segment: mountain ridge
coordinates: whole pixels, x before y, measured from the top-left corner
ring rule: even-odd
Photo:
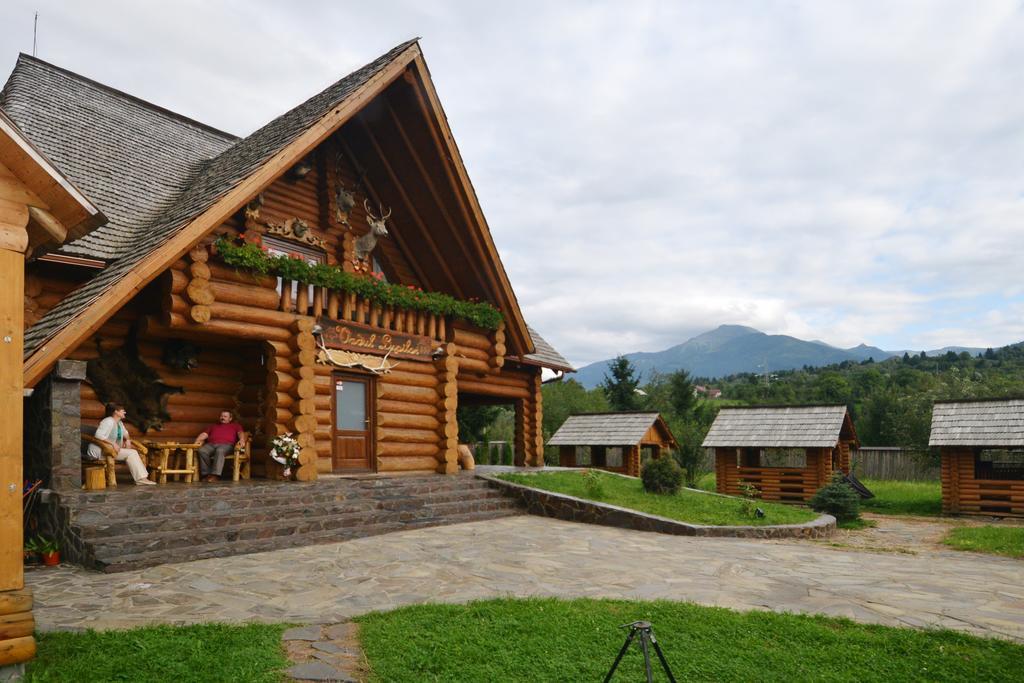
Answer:
[[[685,368],[693,377],[716,378],[747,372],[759,373],[829,365],[846,361],[861,362],[871,358],[876,361],[907,353],[921,353],[905,351],[888,351],[862,343],[847,349],[832,346],[818,340],[808,341],[785,335],[770,335],[747,326],[725,324],[664,350],[653,352],[635,352],[624,355],[635,367],[642,381],[648,380],[653,372],[668,373]],[[595,387],[603,380],[612,359],[606,359],[581,367],[573,377],[588,389]],[[926,351],[927,355],[939,355],[949,351],[977,353],[985,350],[969,347],[945,347],[932,351]]]

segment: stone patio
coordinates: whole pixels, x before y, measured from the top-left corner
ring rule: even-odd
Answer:
[[[256,620],[269,622],[338,623],[363,613],[423,602],[458,602],[502,596],[600,597],[685,600],[731,608],[820,613],[897,626],[944,627],[1024,642],[1024,561],[940,550],[914,554],[865,552],[827,547],[810,542],[677,537],[579,524],[530,516],[517,517],[409,531],[339,543],[167,565],[110,576],[70,566],[27,572],[26,581],[35,591],[35,615],[39,629],[123,628],[145,624]]]

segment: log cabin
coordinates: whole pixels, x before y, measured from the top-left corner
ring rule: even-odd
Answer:
[[[4,284],[0,294],[0,412],[5,417],[0,434],[0,626],[0,679],[20,678],[22,663],[34,657],[36,646],[33,635],[35,624],[32,612],[32,593],[24,586],[23,547],[23,368],[24,302],[26,259],[69,240],[81,238],[107,219],[25,135],[10,118],[0,111],[0,269]]]
[[[45,435],[28,444],[26,466],[58,491],[82,486],[77,448],[57,436],[56,414],[93,425],[103,416],[104,401],[125,401],[136,434],[155,440],[190,441],[224,409],[233,410],[252,437],[253,477],[280,477],[283,469],[267,456],[270,439],[292,433],[301,448],[295,477],[306,482],[327,474],[456,472],[459,404],[503,403],[515,408],[515,463],[543,466],[541,369],[571,370],[571,365],[526,324],[416,41],[409,40],[245,137],[234,136],[24,54],[0,94],[0,106],[102,210],[108,221],[92,233],[36,256],[26,269],[24,384],[47,388],[30,405],[29,428]],[[73,384],[75,406],[59,403]]]
[[[786,502],[805,502],[830,481],[834,471],[851,474],[851,451],[860,446],[846,405],[819,405],[815,406],[747,407],[728,407],[720,410],[702,445],[715,451],[716,490],[720,493],[743,496],[751,486],[762,499]]]
[[[939,447],[941,462],[942,509],[945,514],[967,514],[1024,517],[1024,399],[1002,400],[968,400],[936,402],[933,408],[929,447]]]
[[[570,415],[549,440],[547,445],[559,447],[559,465],[563,467],[578,467],[581,448],[589,450],[589,466],[632,476],[639,476],[645,456],[656,459],[669,450],[678,450],[678,444],[667,424],[658,412],[628,411]]]

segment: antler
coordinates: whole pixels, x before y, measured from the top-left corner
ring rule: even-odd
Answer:
[[[392,213],[390,206],[386,213],[383,212],[382,206],[378,203],[378,210],[381,214],[380,216],[374,215],[368,204],[368,200],[364,197],[364,208],[369,217],[376,221],[386,221]]]
[[[382,220],[374,215],[371,209],[368,204],[368,200],[364,197],[364,208],[366,212],[369,217],[375,220]]]

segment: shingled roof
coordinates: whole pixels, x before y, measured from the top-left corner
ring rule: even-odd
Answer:
[[[1024,399],[936,402],[933,408],[929,446],[1004,447],[1015,447],[1024,446]]]
[[[83,250],[112,248],[124,253],[116,261],[59,303],[25,333],[26,358],[116,282],[125,277],[143,259],[276,154],[414,44],[415,40],[402,44],[232,145],[231,137],[182,118],[24,55],[18,63],[22,68],[5,87],[0,105],[37,145],[59,165],[66,174],[88,194],[98,191],[108,203],[97,200],[112,223],[90,243],[75,242]],[[149,124],[161,131],[161,138],[173,138],[175,130],[200,147],[200,152],[177,151],[174,172],[159,176],[158,196],[139,216],[119,210],[148,191],[148,172],[154,171],[142,155],[129,154],[130,140],[145,137]],[[73,114],[66,122],[49,104],[36,116],[32,89],[44,85],[43,80],[62,90],[58,98],[80,95],[103,105],[98,137],[90,136]],[[120,122],[132,131],[121,138],[106,129]],[[81,138],[66,136],[64,124],[78,128]],[[133,178],[140,185],[129,188]],[[86,117],[87,110],[74,110]],[[115,152],[105,151],[111,143]]]
[[[706,447],[730,447],[793,448],[833,447],[838,443],[845,422],[849,421],[846,405],[822,405],[818,406],[760,407],[746,408],[727,407],[720,410],[702,445]],[[848,427],[852,432],[852,422]]]
[[[23,53],[0,94],[0,106],[43,153],[105,213],[109,223],[84,237],[61,247],[60,253],[111,261],[124,255],[139,241],[139,233],[161,216],[190,179],[198,174],[202,164],[236,143],[237,138],[158,107]]]
[[[655,423],[660,423],[673,445],[676,441],[657,412],[619,412],[571,415],[549,440],[547,445],[602,446],[631,446],[640,443],[647,432]]]
[[[534,353],[523,356],[523,361],[528,364],[544,367],[557,371],[576,372],[575,368],[558,352],[531,326],[526,325],[535,348]]]

